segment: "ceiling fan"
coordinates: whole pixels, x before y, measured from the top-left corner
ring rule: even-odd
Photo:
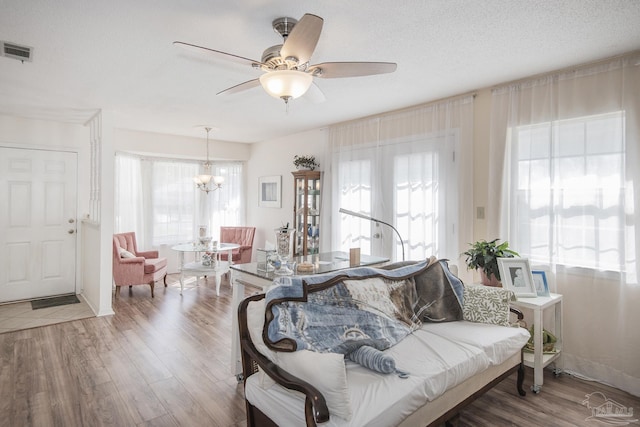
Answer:
[[[311,65],[309,61],[317,45],[323,27],[323,19],[313,14],[305,14],[299,21],[288,17],[278,18],[272,22],[273,29],[283,37],[283,44],[272,46],[265,50],[260,61],[225,52],[175,40],[174,45],[193,50],[212,53],[225,59],[246,64],[266,72],[259,78],[247,81],[218,92],[217,95],[238,93],[261,85],[268,94],[274,97],[283,99],[286,104],[292,99],[297,98],[307,93],[313,102],[320,102],[324,100],[324,95],[314,83],[312,78],[338,78],[374,75],[395,72],[397,63],[385,62],[328,62]]]

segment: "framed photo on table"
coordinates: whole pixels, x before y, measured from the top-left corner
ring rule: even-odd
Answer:
[[[277,208],[281,208],[281,176],[267,176],[259,178],[259,207]]]
[[[524,258],[497,258],[502,283],[504,288],[511,290],[515,293],[517,297],[538,297],[530,268],[529,260]]]
[[[545,271],[539,270],[532,270],[532,276],[535,288],[536,288],[537,296],[544,297],[549,297],[550,295],[548,284]]]

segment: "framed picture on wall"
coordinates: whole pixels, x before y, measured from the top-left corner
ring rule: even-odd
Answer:
[[[511,290],[515,293],[517,297],[537,297],[536,289],[534,284],[530,267],[529,260],[524,258],[497,258],[502,283],[504,288]]]
[[[281,208],[281,185],[282,177],[278,175],[276,176],[267,176],[259,178],[259,207],[277,208]]]

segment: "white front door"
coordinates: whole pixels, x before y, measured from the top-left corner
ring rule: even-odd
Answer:
[[[77,154],[68,152],[0,147],[0,302],[16,301],[76,292],[76,238]]]

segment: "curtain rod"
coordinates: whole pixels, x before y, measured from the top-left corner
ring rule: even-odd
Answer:
[[[342,122],[335,123],[321,129],[329,129],[334,126],[341,126],[357,122],[399,113],[425,107],[436,105],[445,101],[453,101],[471,96],[476,99],[477,95],[477,90],[466,93],[438,99],[428,102],[385,112],[362,117]]]
[[[155,155],[150,155],[127,151],[122,150],[114,151],[114,157],[118,155],[123,155],[137,158],[142,160],[151,161],[183,162],[184,163],[202,163],[202,159],[197,159],[185,157],[166,157]],[[212,165],[231,164],[240,164],[242,165],[246,163],[246,161],[238,160],[216,160],[214,159],[210,161]]]
[[[552,71],[545,72],[498,84],[490,87],[489,89],[492,90],[509,86],[549,76],[571,72],[590,67],[605,64],[612,61],[629,57],[630,58],[636,55],[640,55],[640,50],[633,51],[610,57],[580,64],[570,66]],[[634,65],[640,65],[640,63]]]

